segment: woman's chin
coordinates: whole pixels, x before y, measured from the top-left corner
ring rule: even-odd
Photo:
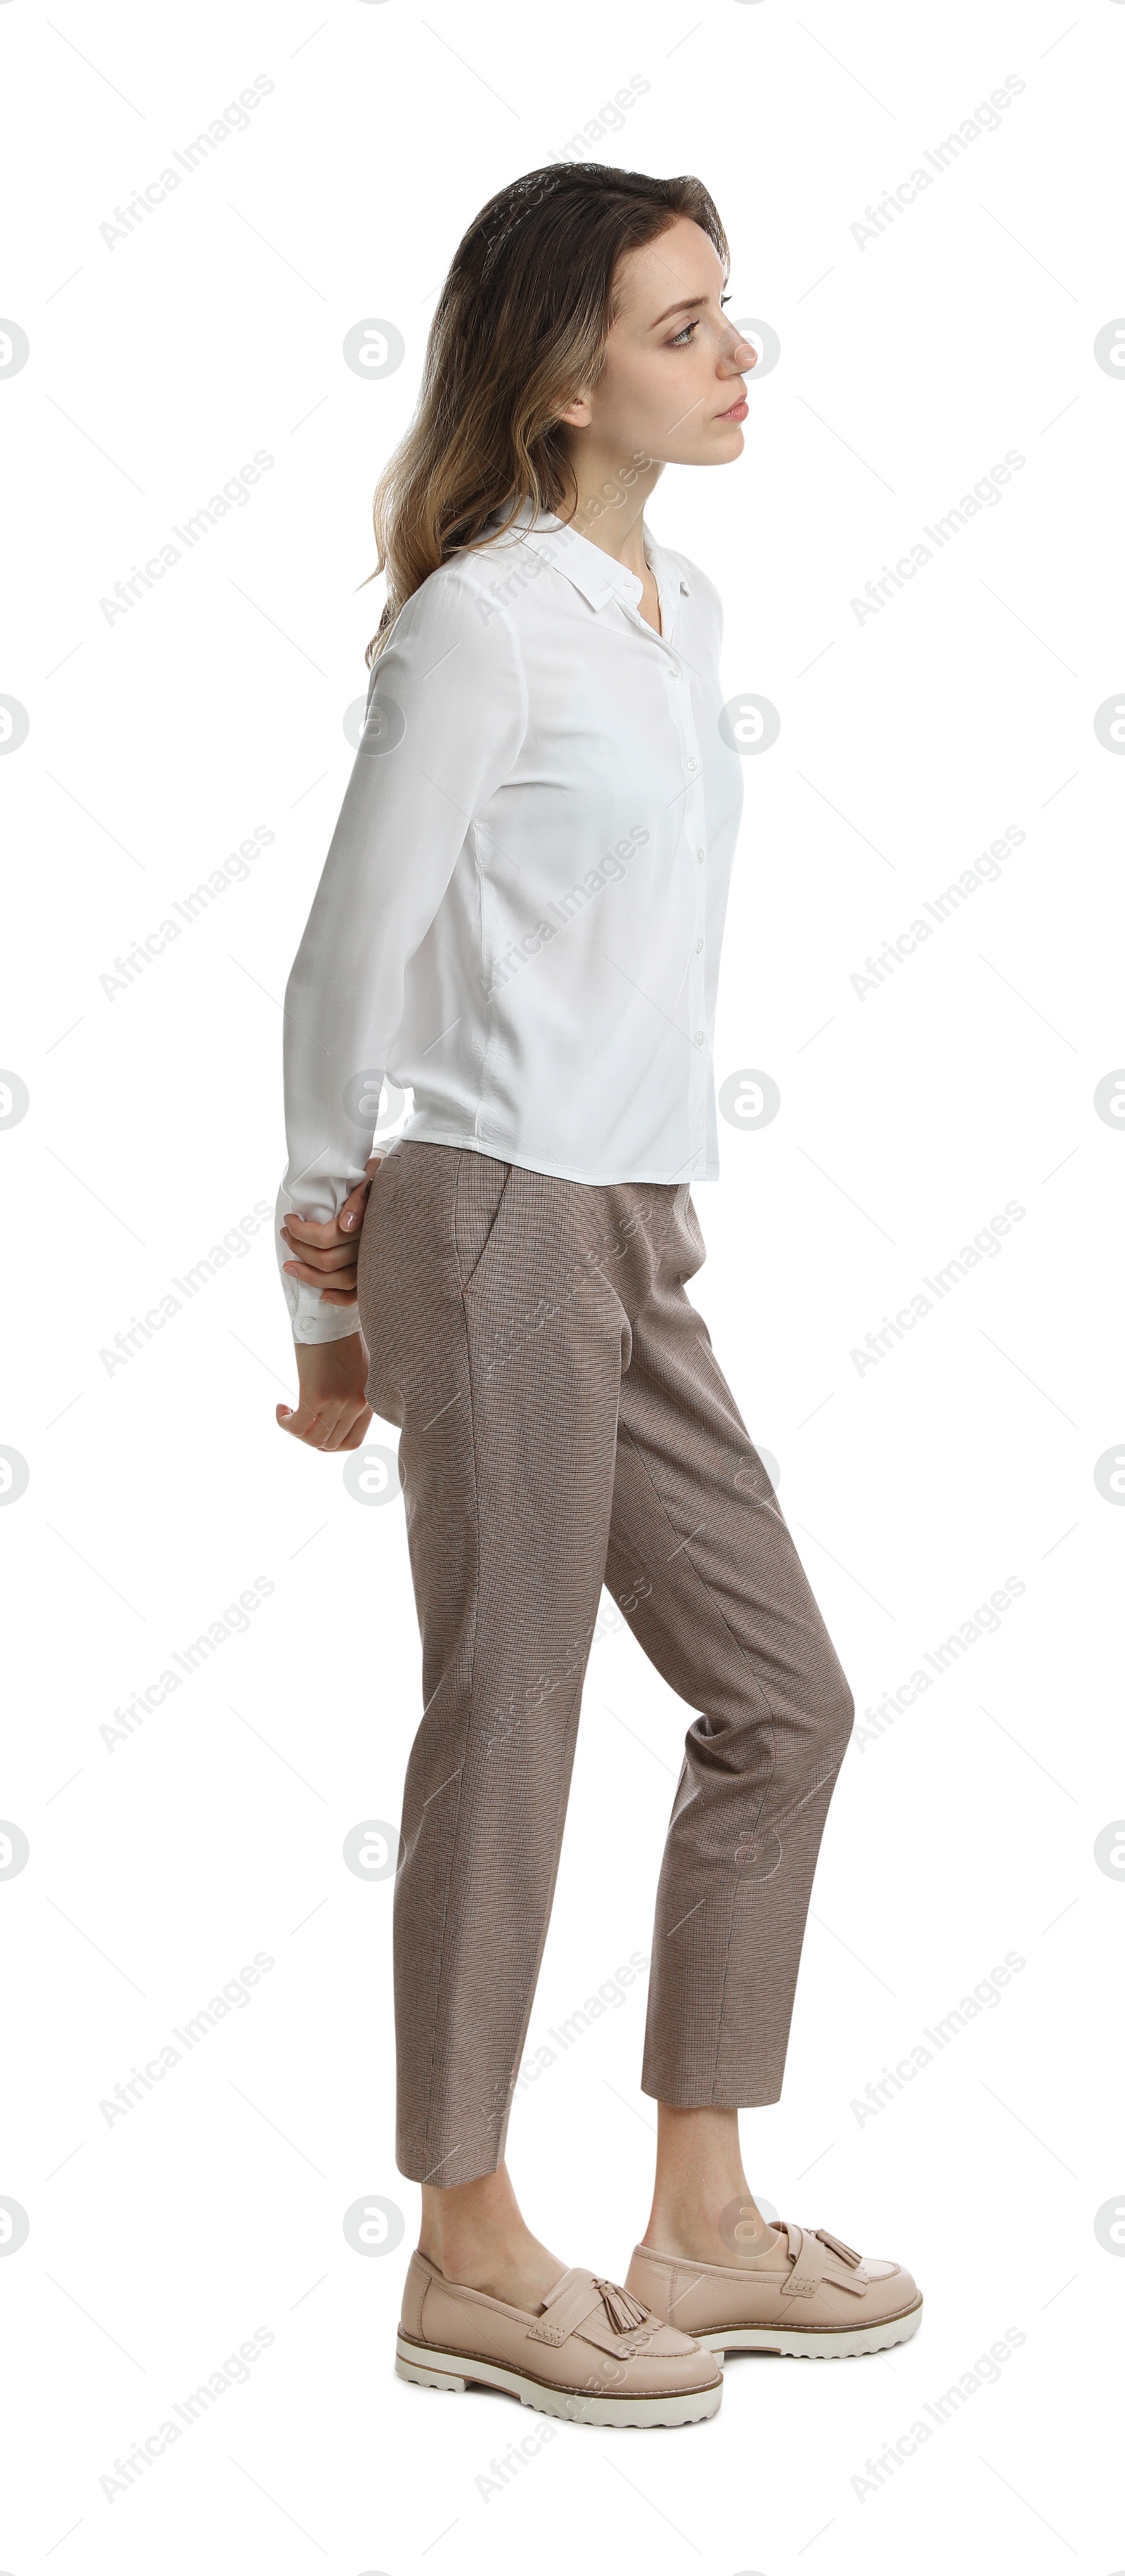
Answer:
[[[744,427],[737,421],[721,417],[711,424],[712,438],[707,461],[718,462],[731,461],[742,453],[745,445]]]

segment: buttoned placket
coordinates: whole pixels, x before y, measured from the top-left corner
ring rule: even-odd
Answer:
[[[663,632],[659,633],[640,612],[640,584],[631,576],[628,596],[621,594],[621,605],[633,624],[663,656],[670,708],[679,739],[685,783],[677,857],[692,868],[695,886],[694,916],[687,988],[689,1064],[688,1077],[689,1159],[705,1148],[708,1068],[705,996],[706,873],[704,777],[690,684],[677,647],[679,602],[676,588],[662,578],[655,562],[645,551],[657,585]],[[677,591],[689,597],[689,585],[681,579]]]

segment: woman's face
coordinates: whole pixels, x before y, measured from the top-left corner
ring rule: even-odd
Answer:
[[[654,463],[719,464],[739,456],[744,444],[741,422],[746,416],[744,376],[756,361],[756,352],[724,314],[725,276],[718,253],[704,231],[688,217],[679,217],[656,240],[623,256],[616,278],[618,311],[607,338],[605,367],[597,387],[567,407],[560,417],[572,429],[589,431],[591,438],[575,440],[574,453],[594,447],[619,457],[644,455]]]

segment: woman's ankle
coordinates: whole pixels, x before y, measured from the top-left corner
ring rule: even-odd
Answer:
[[[496,2296],[518,2306],[538,2306],[566,2267],[536,2238],[523,2217],[504,2165],[494,2173],[446,2191],[424,2186],[419,2251],[451,2282]]]
[[[535,2242],[518,2209],[491,2219],[463,2213],[445,2215],[424,2211],[419,2233],[419,2251],[448,2277],[476,2287],[471,2274],[497,2260],[515,2260]]]
[[[737,2110],[710,2106],[687,2110],[662,2104],[658,2106],[658,2155],[651,2216],[641,2242],[645,2247],[687,2260],[732,2266],[757,2260],[777,2243],[777,2234],[757,2209],[742,2166]]]
[[[769,2255],[780,2239],[778,2231],[759,2213],[748,2190],[732,2194],[725,2203],[700,2203],[690,2206],[655,2203],[641,2244],[648,2249],[683,2260],[735,2268]]]
[[[506,2166],[503,2161],[497,2168],[466,2183],[445,2189],[423,2184],[419,2249],[444,2270],[443,2256],[453,2260],[471,2259],[475,2248],[512,2235],[517,2237],[524,2224]]]
[[[445,2243],[440,2255],[423,2243],[419,2249],[450,2283],[477,2291],[515,2307],[533,2312],[540,2307],[567,2267],[524,2228],[519,2237]]]

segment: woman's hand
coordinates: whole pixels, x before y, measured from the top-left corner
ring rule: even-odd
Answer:
[[[366,1400],[367,1356],[361,1334],[357,1331],[332,1342],[295,1345],[300,1397],[295,1410],[278,1404],[275,1417],[280,1427],[306,1443],[324,1450],[350,1450],[362,1446],[372,1414]]]
[[[362,1445],[372,1414],[366,1400],[367,1356],[359,1330],[328,1343],[299,1343],[295,1346],[300,1397],[296,1408],[276,1406],[278,1426],[309,1445],[328,1450],[354,1449]],[[343,1307],[356,1304],[359,1238],[369,1190],[383,1156],[375,1153],[367,1161],[364,1180],[350,1194],[334,1219],[323,1223],[287,1216],[280,1229],[293,1257],[283,1264],[286,1272],[319,1288],[327,1304]]]
[[[293,1257],[281,1266],[289,1274],[320,1289],[327,1305],[344,1306],[357,1303],[357,1270],[359,1238],[369,1190],[383,1156],[378,1154],[370,1156],[365,1167],[366,1178],[348,1196],[335,1218],[324,1223],[287,1216],[279,1230]]]

